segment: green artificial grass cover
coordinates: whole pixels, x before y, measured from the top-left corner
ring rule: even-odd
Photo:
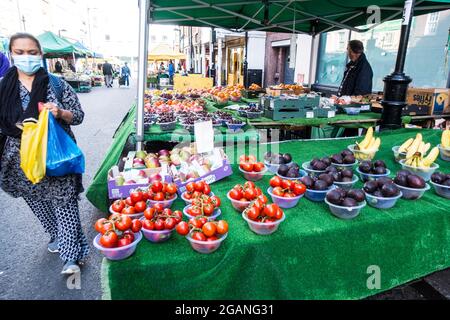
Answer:
[[[168,242],[161,244],[152,244],[143,239],[134,255],[125,261],[113,262],[104,260],[102,280],[106,298],[115,299],[320,299],[359,299],[384,291],[450,266],[450,201],[436,195],[433,190],[428,191],[422,199],[415,201],[399,200],[394,208],[387,210],[379,210],[366,206],[355,220],[348,221],[340,220],[331,215],[326,203],[313,203],[305,198],[301,199],[297,207],[285,211],[287,217],[277,232],[270,236],[259,236],[253,233],[239,214],[234,211],[226,197],[227,192],[236,184],[245,182],[235,165],[233,176],[212,185],[213,191],[222,198],[222,218],[229,222],[230,230],[228,237],[216,253],[205,255],[194,252],[187,240],[175,234]],[[299,164],[315,157],[330,155],[345,149],[348,145],[354,143],[353,139],[289,142],[280,144],[281,152],[290,152]],[[402,168],[394,162],[391,148],[414,136],[418,130],[402,130],[381,134],[382,146],[376,158],[385,160],[389,168],[395,172]],[[381,288],[368,290],[367,282],[372,273],[366,272],[370,266],[379,266],[381,274]],[[435,145],[439,143],[441,131],[422,130],[425,140]],[[256,184],[267,194],[269,175]],[[450,163],[437,160],[443,172],[450,172]],[[174,209],[182,209],[185,205],[178,199]]]

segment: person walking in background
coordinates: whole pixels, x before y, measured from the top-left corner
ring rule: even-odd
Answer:
[[[170,80],[170,84],[173,85],[173,80],[175,72],[175,66],[172,60],[169,61],[168,70]]]
[[[42,102],[57,120],[60,125],[74,141],[76,140],[70,126],[80,125],[84,119],[84,114],[77,96],[71,86],[63,80],[50,74],[41,66],[43,54],[40,42],[33,36],[24,32],[11,36],[9,48],[14,66],[10,68],[0,83],[0,127],[2,135],[6,136],[6,141],[0,156],[0,186],[2,190],[14,198],[22,197],[43,226],[46,233],[51,237],[47,247],[49,252],[59,254],[64,263],[61,274],[72,274],[80,272],[79,264],[89,255],[89,245],[82,229],[79,211],[79,196],[83,191],[82,176],[78,174],[73,174],[60,177],[46,177],[39,183],[34,185],[26,177],[21,167],[20,152],[22,130],[16,125],[29,118],[38,119],[39,115],[38,104]],[[27,223],[33,223],[30,219]]]
[[[8,59],[1,51],[0,54],[0,80],[4,76],[10,67],[10,64]]]
[[[126,86],[128,87],[130,86],[130,82],[131,72],[127,62],[124,63],[126,64],[122,67],[121,72],[121,76],[124,81]]]
[[[62,74],[63,72],[63,67],[60,61],[58,60],[55,64],[55,73],[57,73]]]
[[[103,74],[105,78],[105,83],[107,88],[112,88],[113,86],[113,66],[107,61],[106,60],[102,67],[103,71]]]

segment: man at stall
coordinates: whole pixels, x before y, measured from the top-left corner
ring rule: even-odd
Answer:
[[[353,40],[348,43],[347,51],[348,57],[350,61],[347,65],[341,85],[338,92],[338,96],[354,96],[371,94],[372,92],[373,71],[369,62],[368,61],[364,52],[364,44],[358,40]]]

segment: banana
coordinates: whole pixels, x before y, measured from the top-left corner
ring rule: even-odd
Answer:
[[[374,132],[372,127],[370,127],[367,132],[365,137],[363,141],[362,140],[360,144],[357,143],[361,151],[362,150],[366,150],[368,147],[373,138],[373,134]]]
[[[444,130],[442,134],[441,145],[444,148],[450,148],[450,130]]]
[[[399,149],[399,153],[402,153],[407,152],[408,148],[411,146],[414,141],[414,140],[415,139],[411,138],[406,141],[406,142],[401,145]]]
[[[436,147],[435,146],[425,158],[423,158],[422,165],[425,167],[430,167],[436,160],[439,155],[439,148]]]
[[[423,147],[422,145],[419,151],[422,155],[423,156],[430,150],[431,146],[431,144],[429,143],[424,144],[426,143],[424,143]]]
[[[406,157],[408,159],[413,157],[416,152],[417,154],[418,148],[419,148],[422,141],[422,136],[419,132],[412,144],[408,150]]]

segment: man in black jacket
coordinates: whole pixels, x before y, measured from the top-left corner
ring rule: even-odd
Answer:
[[[350,62],[348,63],[345,71],[343,80],[338,92],[338,96],[349,96],[366,95],[372,93],[372,87],[373,71],[364,53],[364,46],[362,42],[358,40],[351,40],[348,45],[348,55]]]
[[[106,61],[105,62],[103,65],[103,73],[105,77],[105,83],[108,89],[113,87],[113,68],[111,64]]]

